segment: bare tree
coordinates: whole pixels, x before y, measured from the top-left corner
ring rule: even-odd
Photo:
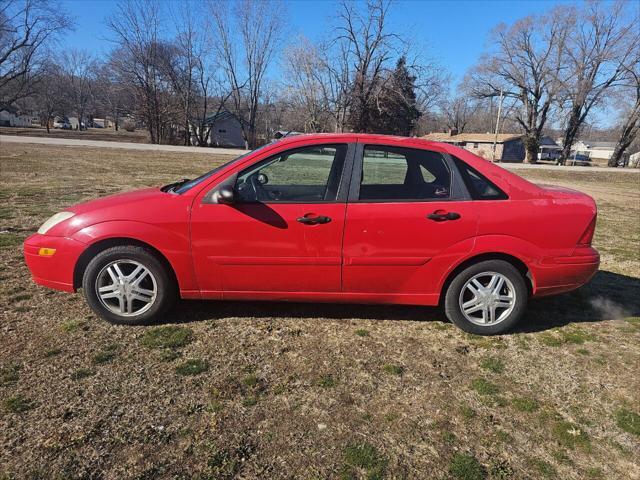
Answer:
[[[61,68],[52,58],[43,63],[39,82],[37,83],[35,97],[38,103],[40,115],[40,119],[45,125],[48,134],[50,131],[50,125],[56,115],[61,115],[65,113],[67,108],[64,84],[64,75]]]
[[[571,8],[557,7],[544,16],[529,16],[516,22],[510,28],[503,24],[495,28],[493,42],[494,52],[483,56],[472,74],[470,88],[478,98],[497,97],[502,93],[505,97],[515,99],[521,107],[515,114],[516,120],[523,130],[526,153],[526,162],[536,163],[540,139],[558,94],[558,79],[563,73],[563,55],[567,38],[571,30],[573,14]]]
[[[322,55],[318,47],[314,45],[306,38],[302,38],[295,45],[288,49],[285,55],[285,69],[287,82],[286,97],[291,106],[302,114],[301,130],[308,132],[320,132],[329,130],[334,127],[330,123],[332,113],[333,93],[331,87],[330,71],[323,60]]]
[[[61,79],[64,83],[69,104],[72,108],[78,119],[78,129],[81,130],[86,127],[85,113],[93,94],[93,83],[97,67],[97,62],[88,52],[83,50],[72,49],[63,53],[61,63],[63,75]]]
[[[120,126],[119,122],[122,115],[131,110],[132,96],[127,86],[119,81],[117,73],[110,62],[98,66],[96,85],[95,89],[97,102],[105,113],[113,118],[115,131],[119,130]]]
[[[374,107],[378,95],[384,83],[384,73],[391,68],[390,63],[395,55],[399,56],[400,50],[398,44],[400,36],[388,30],[387,17],[390,5],[390,0],[368,0],[364,12],[359,11],[357,4],[344,0],[340,4],[338,32],[338,41],[344,43],[344,51],[350,58],[351,63],[355,66],[353,76],[349,79],[352,83],[352,97],[349,114],[349,123],[355,132],[368,132],[371,127],[371,113]]]
[[[168,141],[171,137],[176,111],[176,107],[170,80],[165,76],[164,67],[172,61],[167,57],[175,54],[175,48],[160,39],[160,10],[161,4],[152,0],[124,0],[118,4],[116,13],[107,20],[108,27],[114,35],[117,46],[111,57],[111,63],[118,73],[119,80],[130,87],[135,94],[137,115],[143,119],[149,133],[151,143],[162,143]]]
[[[281,27],[281,9],[278,2],[268,1],[235,0],[229,9],[229,5],[211,0],[209,3],[216,40],[215,44],[222,68],[230,86],[234,112],[240,121],[245,142],[249,148],[257,147],[257,118],[266,74],[278,44]]]
[[[564,163],[569,158],[573,144],[582,126],[592,109],[603,102],[605,93],[622,81],[629,58],[636,55],[640,44],[640,34],[638,28],[638,15],[626,19],[626,2],[605,3],[592,0],[580,13],[577,27],[566,43],[566,72],[560,78],[563,100],[568,112],[565,124],[561,162]]]
[[[297,48],[299,52],[295,60],[300,63],[291,65],[303,82],[298,81],[298,93],[315,114],[327,114],[331,117],[337,131],[343,131],[347,125],[354,131],[374,131],[389,123],[381,119],[388,116],[388,106],[383,103],[393,97],[397,105],[410,105],[424,113],[435,105],[445,90],[448,80],[436,62],[415,54],[418,49],[399,33],[390,28],[388,18],[392,2],[388,0],[369,0],[364,4],[342,0],[340,4],[333,38],[305,51],[302,46]],[[400,58],[408,78],[412,78],[412,88],[400,90],[394,87],[394,72]]]
[[[455,131],[459,133],[463,133],[467,125],[478,110],[478,102],[467,96],[463,95],[459,95],[450,99],[446,99],[442,102],[441,107],[447,129]]]
[[[37,78],[45,56],[43,54],[48,43],[54,40],[56,36],[72,26],[72,22],[57,3],[40,0],[1,0],[0,5],[0,108],[10,105],[17,100],[24,98],[34,93],[34,83]]]
[[[293,105],[308,116],[299,122],[305,131],[328,131],[343,132],[347,126],[348,114],[352,100],[352,64],[351,47],[347,41],[324,41],[314,45],[303,37],[298,44],[286,53],[286,63],[288,95],[293,101]]]
[[[184,124],[184,144],[189,144],[192,140],[200,146],[207,146],[212,125],[208,118],[222,112],[231,93],[227,83],[219,79],[216,52],[212,46],[216,40],[211,35],[205,13],[199,9],[199,5],[188,2],[179,4],[175,22],[177,34],[174,44],[176,48],[176,55],[171,58],[171,64],[167,66],[166,71],[171,80],[175,93],[179,96],[182,109],[182,120]]]
[[[624,82],[621,87],[623,94],[633,102],[628,110],[621,127],[620,134],[612,155],[608,162],[608,166],[613,167],[617,167],[620,163],[626,151],[640,136],[640,63],[636,60],[633,65],[626,69],[625,73]]]

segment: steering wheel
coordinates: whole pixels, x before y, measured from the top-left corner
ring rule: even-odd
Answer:
[[[253,192],[255,200],[257,201],[261,200],[260,196],[261,196],[259,192],[263,191],[262,190],[262,186],[258,180],[258,178],[257,180],[258,174],[254,174],[256,175],[251,175],[249,178],[251,187],[252,187]]]
[[[250,182],[254,195],[255,199],[258,201],[262,200],[264,196],[263,194],[265,190],[262,186],[270,182],[266,174],[259,172],[257,172],[249,177]]]

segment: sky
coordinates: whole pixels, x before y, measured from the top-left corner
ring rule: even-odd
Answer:
[[[510,23],[529,14],[544,12],[559,2],[541,0],[489,1],[472,0],[454,1],[416,0],[398,0],[392,10],[391,25],[394,29],[413,39],[431,57],[435,57],[458,79],[477,61],[487,43],[489,33],[494,26],[501,22]],[[76,20],[76,29],[65,36],[61,46],[85,49],[98,54],[106,53],[111,49],[110,34],[105,25],[105,18],[114,11],[116,2],[111,0],[63,0],[62,5]],[[333,0],[285,0],[285,40],[293,41],[302,34],[313,40],[319,39],[330,32],[334,23],[336,4]]]
[[[396,0],[390,15],[390,28],[411,39],[423,51],[425,56],[436,59],[452,75],[453,85],[461,81],[466,71],[475,64],[487,47],[491,30],[498,24],[503,22],[509,24],[527,15],[544,13],[564,0],[464,0],[454,1],[432,0]],[[111,37],[104,20],[115,11],[116,0],[62,0],[62,7],[75,18],[76,28],[62,39],[60,48],[76,48],[85,49],[97,55],[106,54],[114,45],[109,41]],[[318,40],[329,35],[335,23],[336,2],[332,0],[284,0],[282,15],[285,19],[283,50],[288,42],[294,42],[301,34],[312,40]],[[269,74],[277,78],[280,67],[275,61]],[[613,119],[605,114],[604,123],[610,123]],[[168,3],[172,0],[157,0]]]

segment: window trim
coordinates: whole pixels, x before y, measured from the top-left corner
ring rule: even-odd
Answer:
[[[470,193],[461,179],[461,175],[452,159],[447,153],[418,147],[385,144],[367,143],[358,142],[355,151],[348,197],[348,203],[372,204],[385,203],[423,203],[444,202],[472,200]],[[363,170],[364,154],[365,147],[372,147],[396,149],[413,150],[439,153],[442,156],[450,175],[450,195],[446,198],[425,198],[361,200],[359,196]]]
[[[282,150],[243,167],[223,179],[207,192],[203,198],[203,203],[218,203],[213,200],[216,191],[225,185],[234,188],[238,178],[243,171],[253,168],[260,164],[270,162],[276,157],[293,154],[297,152],[313,148],[333,147],[340,146],[346,146],[345,158],[339,176],[336,199],[332,200],[304,201],[278,201],[274,200],[249,202],[237,202],[238,205],[249,205],[262,204],[267,205],[290,204],[297,204],[301,205],[312,204],[334,204],[347,202],[348,191],[356,146],[355,142],[341,142],[330,142],[304,145],[285,150]]]

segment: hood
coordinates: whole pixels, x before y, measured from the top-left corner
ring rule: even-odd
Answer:
[[[71,236],[78,231],[95,224],[113,221],[126,221],[153,224],[161,223],[166,220],[169,212],[178,212],[178,218],[182,221],[187,221],[190,203],[193,199],[178,195],[164,192],[159,188],[147,188],[139,190],[111,195],[75,205],[64,210],[75,214],[74,216],[54,226],[46,234],[54,236]]]
[[[147,188],[128,192],[114,194],[85,202],[77,204],[64,210],[71,211],[77,215],[105,208],[111,208],[125,205],[130,205],[167,195],[158,188]]]

